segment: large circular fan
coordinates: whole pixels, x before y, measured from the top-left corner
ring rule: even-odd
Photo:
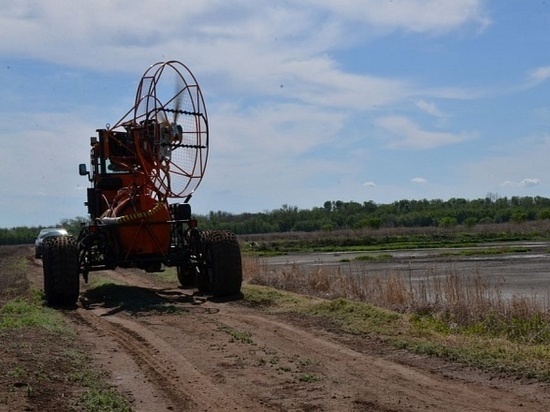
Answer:
[[[208,118],[201,90],[194,76],[186,66],[177,61],[155,63],[144,73],[138,86],[134,107],[112,129],[123,126],[133,138],[132,147],[139,165],[137,172],[144,175],[146,185],[155,192],[159,198],[188,197],[193,193],[200,183],[204,174],[208,158],[209,140]]]

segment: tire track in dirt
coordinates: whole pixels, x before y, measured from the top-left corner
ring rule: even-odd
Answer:
[[[135,368],[130,379],[138,381],[147,382],[147,384],[140,383],[138,388],[126,382],[122,383],[123,392],[127,392],[132,399],[138,396],[139,407],[146,411],[148,407],[160,408],[159,402],[165,403],[165,409],[173,409],[179,405],[187,409],[190,405],[191,401],[188,396],[172,389],[172,385],[166,384],[170,379],[170,375],[164,366],[150,360],[156,357],[155,351],[142,337],[122,328],[118,328],[113,324],[98,318],[95,314],[85,313],[81,310],[66,314],[78,327],[78,329],[87,328],[90,333],[86,334],[88,339],[92,337],[99,348],[96,353],[104,351],[103,345],[109,346],[107,352],[113,354],[107,362],[110,369],[119,369],[111,371],[116,377],[120,372],[121,362],[126,370],[133,367],[130,363],[135,363]],[[142,397],[144,389],[149,392],[149,396]],[[154,403],[149,402],[151,397],[155,399]],[[152,384],[153,388],[143,388]]]
[[[128,270],[104,271],[102,276],[124,282],[116,290],[117,296],[106,296],[97,300],[84,302],[77,310],[65,312],[86,342],[98,348],[94,356],[102,360],[102,367],[111,372],[118,387],[134,398],[134,411],[266,411],[362,411],[399,412],[421,410],[448,412],[463,411],[550,411],[550,397],[544,384],[494,380],[477,372],[439,360],[419,356],[411,363],[411,356],[387,348],[381,343],[353,345],[352,339],[313,323],[303,323],[286,315],[268,313],[236,303],[199,302],[172,284]],[[162,305],[167,305],[175,311],[161,311]]]
[[[368,411],[399,412],[419,410],[446,411],[550,411],[550,399],[544,393],[510,385],[498,385],[463,371],[455,376],[435,371],[434,360],[424,359],[424,364],[408,364],[398,357],[388,358],[374,351],[364,350],[345,343],[340,336],[317,327],[309,327],[292,322],[283,316],[268,313],[236,303],[198,302],[180,290],[150,285],[149,280],[128,274],[127,281],[142,288],[136,291],[134,286],[121,286],[128,289],[120,306],[112,306],[109,301],[87,303],[84,309],[77,309],[72,316],[96,331],[101,337],[115,340],[159,393],[158,400],[167,402],[167,408],[178,411],[198,410],[211,411],[277,410],[282,411]],[[147,295],[152,302],[135,306],[130,303],[139,298],[145,289],[153,296]],[[172,311],[162,312],[160,303],[169,304]],[[154,410],[166,410],[157,406]],[[128,368],[127,364],[117,368]]]
[[[100,309],[87,310],[79,309],[68,316],[77,323],[85,325],[99,334],[114,340],[135,363],[149,382],[159,391],[168,402],[167,409],[179,411],[223,411],[259,410],[254,402],[241,394],[237,398],[233,395],[220,391],[210,379],[202,373],[174,347],[170,345],[152,331],[148,329],[138,322],[121,316],[106,315],[107,311]],[[160,404],[156,403],[154,408],[159,408]]]
[[[550,404],[547,396],[526,397],[526,393],[505,392],[502,388],[481,385],[475,381],[447,379],[433,372],[357,351],[337,341],[331,340],[328,334],[311,332],[269,316],[259,314],[246,310],[231,308],[224,313],[223,322],[233,328],[251,331],[252,339],[260,339],[258,346],[265,344],[282,354],[291,347],[294,355],[306,357],[316,365],[315,372],[323,377],[319,390],[324,393],[324,400],[318,410],[342,410],[407,411],[415,410],[453,411],[492,411],[515,412],[519,410],[532,411],[547,411]]]

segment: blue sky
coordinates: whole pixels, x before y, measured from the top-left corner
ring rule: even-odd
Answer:
[[[78,175],[78,164],[89,161],[89,139],[97,129],[120,119],[132,106],[138,81],[148,66],[159,61],[180,60],[195,74],[206,98],[211,134],[210,156],[204,180],[191,201],[196,214],[220,210],[236,213],[270,211],[285,204],[306,208],[321,206],[326,200],[390,202],[402,199],[484,198],[489,192],[501,196],[550,196],[550,2],[530,0],[302,0],[172,1],[138,2],[133,1],[5,0],[0,5],[0,166],[0,227],[47,225],[86,214],[83,204],[88,181]]]

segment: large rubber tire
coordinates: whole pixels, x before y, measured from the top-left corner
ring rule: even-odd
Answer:
[[[51,306],[62,307],[71,307],[75,306],[78,299],[80,289],[78,259],[78,251],[76,241],[72,236],[55,236],[45,240],[44,244],[43,253],[44,292],[47,304]]]
[[[220,231],[208,230],[201,232],[201,240],[205,261],[199,287],[201,292],[205,292],[214,297],[230,297],[240,295],[242,280],[242,266],[240,248],[237,238],[233,233],[226,231]]]
[[[195,272],[195,266],[177,266],[177,274],[178,280],[180,284],[183,289],[193,289],[197,287],[197,276]]]

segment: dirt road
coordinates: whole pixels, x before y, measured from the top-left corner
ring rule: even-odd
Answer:
[[[77,309],[63,312],[78,332],[78,338],[91,347],[95,361],[111,374],[113,384],[132,399],[135,411],[424,411],[550,411],[550,394],[546,385],[515,381],[485,374],[457,365],[393,350],[376,341],[343,334],[317,320],[280,314],[272,314],[248,307],[242,302],[215,302],[199,299],[178,288],[175,282],[158,280],[154,276],[130,270],[117,270],[92,274],[124,284],[89,290],[83,285],[82,299]],[[28,274],[31,281],[40,284],[41,270],[39,260]]]

